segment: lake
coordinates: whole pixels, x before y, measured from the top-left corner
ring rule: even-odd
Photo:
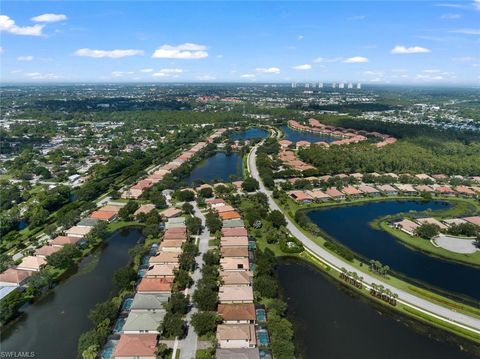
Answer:
[[[218,152],[210,157],[203,160],[197,164],[188,177],[184,179],[190,186],[196,181],[210,182],[216,180],[222,181],[222,182],[230,180],[230,176],[232,175],[240,179],[243,173],[243,163],[241,154],[234,152],[230,155],[226,155],[224,152]]]
[[[369,223],[375,219],[388,215],[411,211],[439,210],[447,208],[448,204],[442,201],[384,201],[356,205],[335,207],[310,211],[308,215],[313,222],[325,232],[336,240],[368,260],[373,259],[378,260],[385,265],[389,265],[391,269],[402,276],[441,290],[480,300],[480,286],[472,284],[477,283],[480,277],[480,268],[444,260],[412,249],[404,245],[393,236],[382,230],[371,227]]]
[[[432,328],[390,311],[355,293],[312,266],[302,262],[289,260],[281,262],[277,269],[279,284],[284,298],[288,305],[288,316],[294,325],[296,347],[302,359],[316,359],[320,358],[337,359],[365,358],[372,359],[398,359],[413,358],[436,359],[469,359],[478,358],[471,354],[462,352],[454,341],[459,340],[442,331]],[[462,341],[462,344],[471,345]]]
[[[2,334],[0,346],[2,351],[35,352],[35,358],[44,359],[52,359],[75,358],[77,354],[77,345],[78,339],[82,333],[90,329],[91,324],[87,316],[89,312],[95,305],[108,299],[113,295],[112,277],[114,272],[129,263],[131,258],[127,251],[136,244],[142,237],[140,230],[131,228],[118,231],[106,240],[106,246],[95,254],[86,258],[80,263],[78,272],[60,284],[46,297],[32,305],[26,307],[25,314],[20,320],[13,324]]]
[[[329,143],[338,140],[339,138],[327,135],[319,134],[303,131],[294,130],[286,126],[282,126],[281,129],[284,133],[283,139],[288,140],[294,142],[303,141],[307,141],[313,143],[322,141]]]
[[[249,128],[249,129],[241,131],[235,131],[230,134],[229,139],[234,141],[239,140],[245,141],[246,140],[250,140],[256,138],[258,138],[263,139],[268,137],[269,133],[267,130],[260,128]]]

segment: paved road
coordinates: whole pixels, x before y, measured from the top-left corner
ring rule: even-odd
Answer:
[[[180,354],[180,359],[194,359],[196,354],[198,337],[192,325],[190,324],[191,316],[198,311],[194,306],[187,315],[188,331],[187,337],[180,341],[178,347],[181,349]],[[202,276],[201,271],[200,271],[203,265],[203,254],[208,251],[208,243],[210,236],[210,234],[207,227],[205,227],[203,232],[199,237],[198,245],[199,249],[199,254],[196,258],[197,267],[192,276],[194,283],[191,288],[186,290],[186,294],[192,294],[195,290],[197,282]],[[205,217],[198,207],[196,202],[191,202],[194,207],[194,215],[202,220],[202,223],[205,224]]]
[[[459,326],[473,331],[480,334],[480,320],[433,303],[409,293],[394,287],[371,276],[367,273],[363,272],[337,257],[311,240],[296,227],[290,219],[286,216],[288,230],[303,243],[304,247],[330,266],[338,271],[343,267],[350,271],[356,272],[365,279],[363,283],[369,288],[372,283],[380,284],[398,294],[397,301],[433,316]],[[267,190],[260,178],[256,164],[256,153],[259,145],[254,147],[249,155],[248,164],[252,177],[258,180],[260,187],[260,191],[265,193],[268,197],[270,208],[279,210],[283,212],[281,208],[274,202],[271,191]]]

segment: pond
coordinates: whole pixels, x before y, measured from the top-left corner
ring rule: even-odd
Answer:
[[[442,201],[384,201],[382,202],[374,202],[358,205],[344,206],[315,210],[308,212],[309,218],[326,233],[336,240],[368,260],[373,259],[378,260],[385,265],[389,265],[392,270],[405,277],[444,291],[480,300],[480,286],[474,285],[480,277],[480,268],[441,259],[413,249],[404,245],[392,235],[380,229],[375,229],[369,223],[377,218],[402,212],[446,209],[449,204]]]
[[[307,141],[313,143],[322,141],[329,143],[338,140],[339,138],[327,135],[320,134],[303,131],[300,131],[292,129],[287,126],[282,126],[281,129],[284,133],[283,139],[288,140],[294,142],[303,141]]]
[[[390,311],[353,292],[310,265],[297,261],[288,260],[281,263],[277,269],[279,284],[284,298],[288,305],[288,315],[294,326],[296,347],[302,359],[316,359],[320,358],[337,359],[363,358],[376,359],[434,358],[439,359],[472,359],[476,356],[461,351],[457,339],[442,331],[432,328]],[[461,345],[473,345],[462,340]]]
[[[245,141],[246,140],[250,140],[256,138],[258,138],[263,139],[268,137],[269,133],[267,130],[260,128],[251,128],[241,131],[235,131],[230,134],[229,139],[234,141],[239,140]]]
[[[222,182],[230,180],[230,175],[240,179],[243,173],[243,163],[241,154],[234,152],[228,156],[223,152],[218,152],[212,156],[201,161],[184,180],[190,185],[197,181],[210,182],[216,180],[222,181]]]
[[[45,359],[75,358],[77,354],[77,344],[79,336],[84,332],[90,329],[91,324],[88,318],[89,311],[98,303],[105,301],[113,295],[112,276],[116,270],[128,264],[131,259],[128,250],[136,244],[142,237],[140,230],[131,228],[118,231],[106,240],[106,246],[96,254],[86,258],[80,263],[78,272],[60,284],[46,297],[32,305],[26,307],[25,314],[18,322],[12,324],[2,335],[0,344],[2,352],[14,351],[19,352],[35,352],[35,358]]]

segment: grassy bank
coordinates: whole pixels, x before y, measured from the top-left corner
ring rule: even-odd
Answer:
[[[409,235],[397,229],[393,228],[384,220],[380,220],[375,223],[379,228],[387,232],[404,244],[416,250],[419,250],[428,254],[445,259],[476,266],[480,266],[480,251],[470,254],[464,254],[452,252],[440,247],[435,246],[428,240],[418,237]]]

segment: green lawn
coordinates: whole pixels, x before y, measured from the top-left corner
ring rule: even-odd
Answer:
[[[419,237],[409,235],[388,225],[387,221],[380,221],[378,224],[379,228],[387,232],[396,238],[404,244],[415,249],[440,257],[450,260],[456,261],[472,265],[480,266],[480,251],[470,254],[465,254],[455,253],[442,248],[434,246],[430,241]]]

